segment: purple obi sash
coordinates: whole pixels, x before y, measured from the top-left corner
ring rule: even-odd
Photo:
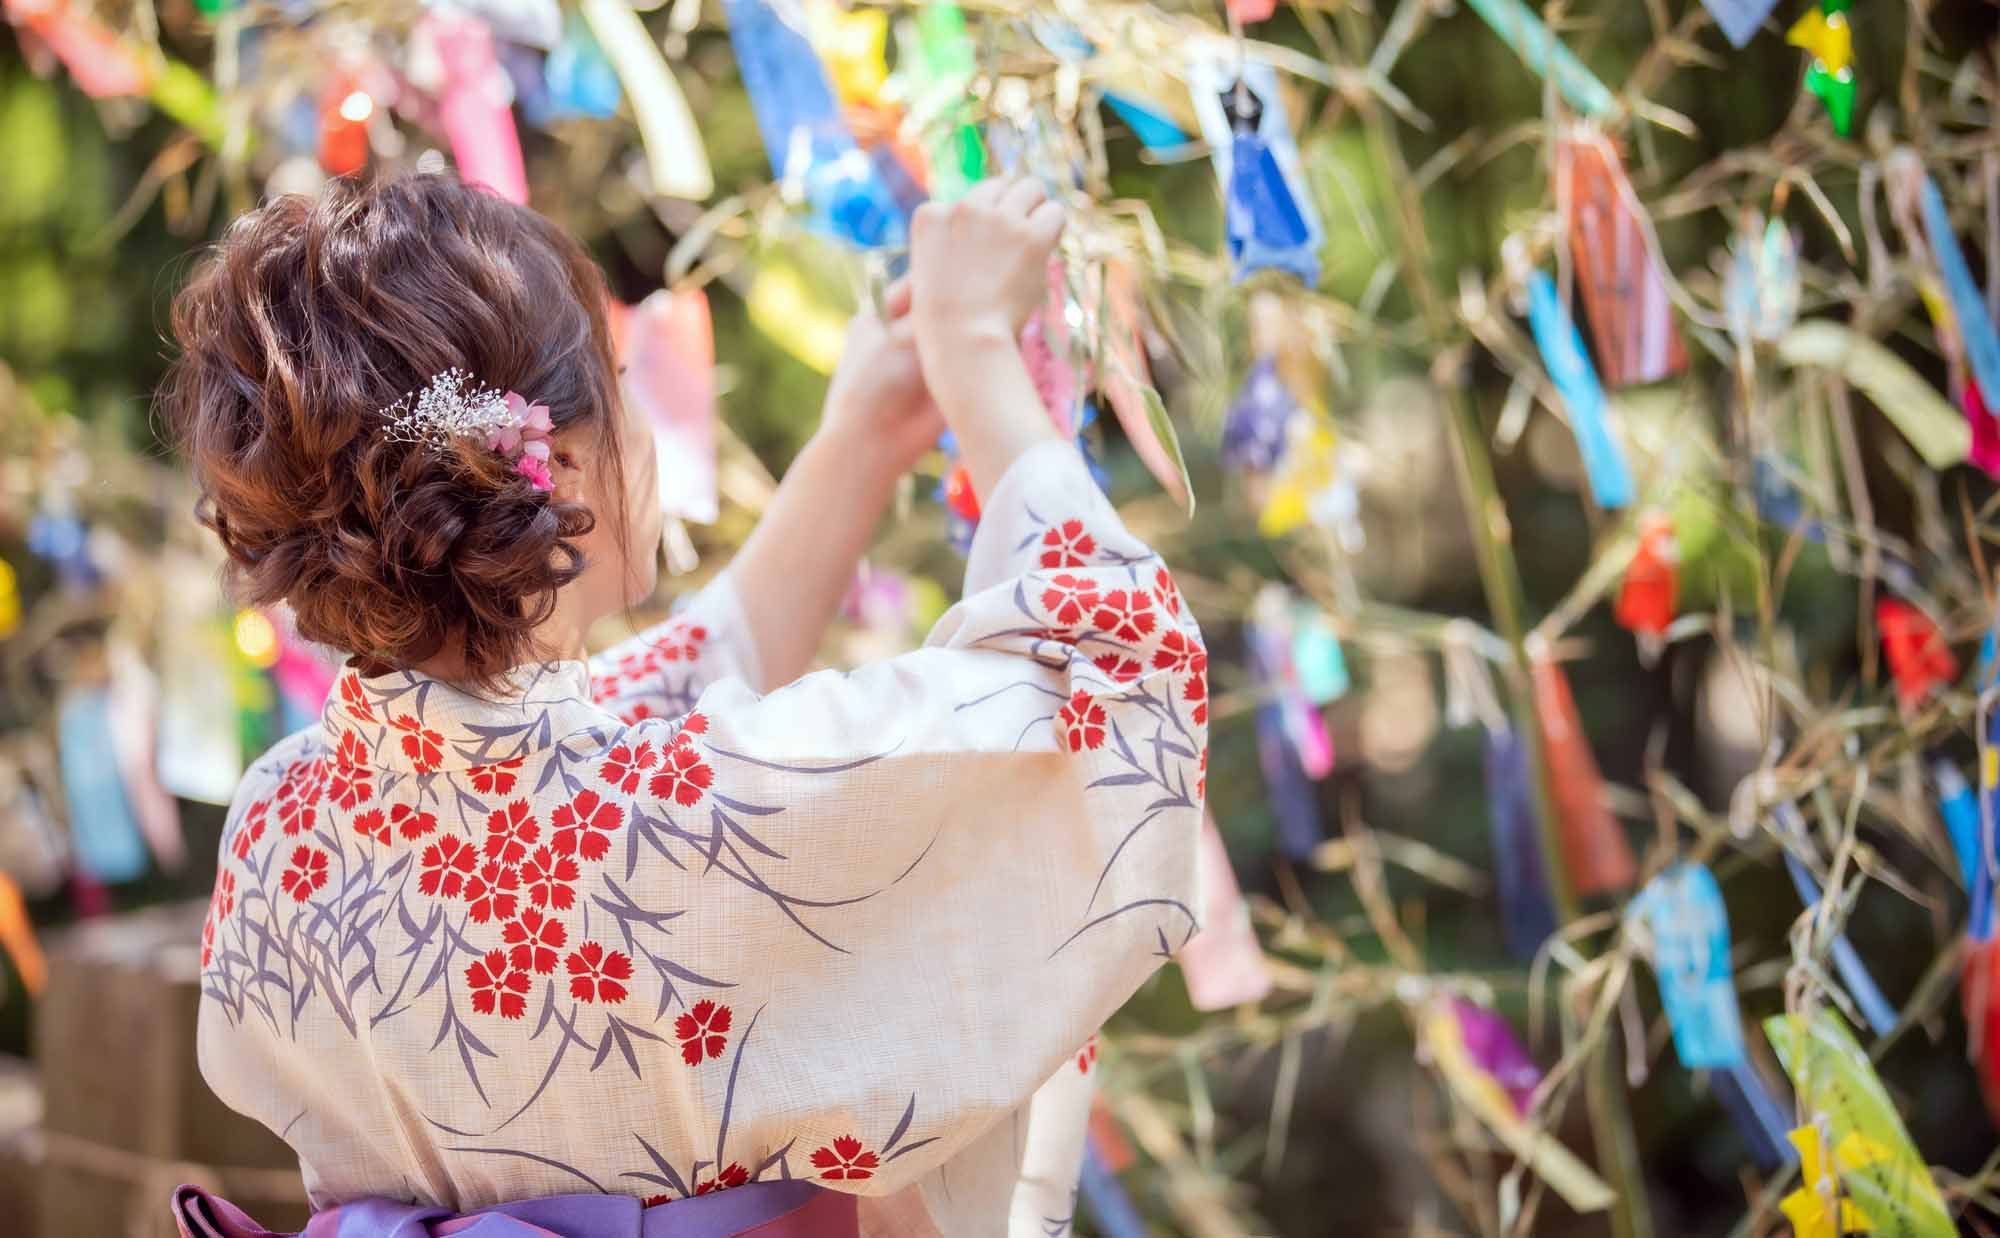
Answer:
[[[570,1238],[858,1238],[857,1199],[798,1179],[755,1183],[646,1208],[637,1198],[601,1195],[567,1195],[503,1204],[461,1215],[443,1209],[368,1198],[314,1214],[301,1235],[277,1235],[263,1228],[232,1204],[193,1186],[181,1186],[173,1196],[173,1210],[182,1238]]]

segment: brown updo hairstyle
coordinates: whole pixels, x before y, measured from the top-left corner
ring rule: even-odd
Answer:
[[[455,366],[483,385],[547,405],[556,429],[595,426],[608,468],[617,468],[616,382],[602,273],[576,242],[535,213],[443,175],[415,175],[369,184],[335,179],[316,197],[284,195],[237,219],[173,305],[172,328],[180,349],[159,399],[202,488],[196,516],[220,537],[233,590],[247,605],[290,604],[302,636],[357,656],[367,672],[417,665],[448,649],[462,659],[468,686],[492,688],[510,668],[536,657],[531,634],[585,564],[575,541],[593,528],[589,510],[536,489],[502,457],[469,438],[444,451],[385,438],[383,410]]]

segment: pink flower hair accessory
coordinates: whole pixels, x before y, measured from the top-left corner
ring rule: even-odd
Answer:
[[[412,443],[442,451],[455,438],[470,437],[483,440],[486,447],[513,462],[515,473],[527,479],[535,489],[548,493],[555,487],[550,472],[552,422],[548,406],[531,402],[512,390],[503,393],[478,384],[463,371],[453,367],[437,374],[420,392],[404,396],[382,411],[388,421],[386,435],[390,441]]]

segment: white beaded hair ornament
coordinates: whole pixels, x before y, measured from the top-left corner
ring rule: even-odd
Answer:
[[[477,383],[466,372],[453,367],[439,373],[419,392],[405,395],[381,412],[388,421],[385,433],[388,440],[444,449],[455,439],[473,438],[512,462],[516,471],[540,491],[553,491],[553,481],[549,472],[551,421],[548,407],[531,403],[514,391],[501,392]]]

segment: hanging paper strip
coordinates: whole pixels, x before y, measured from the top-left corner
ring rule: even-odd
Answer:
[[[1628,506],[1633,500],[1633,485],[1623,452],[1609,426],[1607,401],[1575,324],[1562,305],[1553,281],[1542,271],[1531,272],[1528,283],[1530,324],[1542,361],[1560,397],[1574,436],[1595,503],[1608,511]]]
[[[799,190],[820,224],[838,238],[865,249],[902,243],[906,224],[841,115],[822,63],[795,22],[798,16],[796,5],[787,3],[781,15],[778,0],[724,0],[730,35],[775,178]]]
[[[1704,865],[1681,862],[1654,876],[1627,908],[1626,914],[1643,920],[1651,935],[1653,962],[1679,1061],[1688,1070],[1727,1069],[1744,1059],[1744,1041],[1729,957],[1730,935],[1726,908],[1714,877]]]
[[[1948,685],[1958,677],[1958,665],[1936,624],[1923,611],[1903,600],[1886,595],[1877,599],[1876,621],[1901,705],[1907,710],[1917,707],[1938,688]]]
[[[1772,343],[1783,337],[1797,321],[1801,292],[1797,245],[1793,232],[1777,218],[1766,221],[1760,213],[1747,216],[1731,240],[1724,282],[1723,300],[1729,333],[1738,347],[1747,348],[1752,343]]]
[[[522,154],[511,110],[511,88],[496,55],[492,33],[480,19],[462,11],[435,9],[419,25],[419,38],[430,43],[439,73],[435,86],[439,115],[461,178],[468,183],[484,186],[508,201],[526,204],[528,193]]]
[[[1267,354],[1257,360],[1250,370],[1239,393],[1225,415],[1222,438],[1223,458],[1230,466],[1260,473],[1268,472],[1277,466],[1288,440],[1288,426],[1301,407],[1278,371],[1276,356]]]
[[[668,517],[711,524],[718,516],[716,465],[716,417],[713,332],[706,293],[697,288],[655,291],[625,315],[617,339],[626,398],[652,427],[657,453],[660,504]]]
[[[39,38],[62,63],[80,90],[92,98],[130,97],[148,93],[153,76],[141,51],[107,26],[83,12],[74,11],[62,0],[5,0],[6,18]]]
[[[1341,471],[1338,441],[1330,424],[1320,416],[1295,417],[1288,429],[1286,449],[1267,492],[1258,521],[1258,533],[1267,538],[1278,538],[1316,521],[1324,507],[1323,498],[1339,484]]]
[[[1246,624],[1246,639],[1252,644],[1264,676],[1264,695],[1278,700],[1286,730],[1308,776],[1316,780],[1325,778],[1334,768],[1334,751],[1322,712],[1303,689],[1293,658],[1295,643],[1294,621],[1299,608],[1292,592],[1283,585],[1266,584],[1253,602],[1251,622]]]
[[[1494,858],[1494,872],[1506,946],[1513,958],[1531,960],[1558,927],[1556,912],[1551,901],[1537,822],[1531,770],[1524,747],[1513,730],[1492,727],[1486,731],[1484,773]]]
[[[1317,285],[1324,232],[1309,192],[1275,74],[1265,61],[1197,55],[1190,64],[1190,85],[1204,139],[1208,142],[1224,200],[1225,236],[1236,280],[1266,268],[1293,273],[1308,286]]]
[[[1315,706],[1326,706],[1346,694],[1350,681],[1338,635],[1330,617],[1316,605],[1302,599],[1294,605],[1291,652],[1294,674],[1306,699]]]
[[[1704,5],[1731,44],[1740,50],[1750,43],[1776,4],[1776,0],[1703,0]]]
[[[544,75],[554,115],[606,119],[615,116],[623,96],[618,72],[593,35],[589,21],[580,12],[569,15],[564,24],[561,40],[547,58]],[[610,15],[610,24],[630,26],[614,13]],[[642,143],[648,142],[643,120],[640,126]]]
[[[369,152],[369,121],[375,110],[375,101],[363,86],[362,80],[357,74],[343,73],[328,78],[321,92],[318,108],[318,159],[321,167],[329,176],[344,176],[356,173],[366,166]]]
[[[1570,106],[1587,118],[1607,118],[1617,116],[1622,110],[1609,89],[1552,33],[1538,15],[1521,0],[1468,0],[1468,4],[1538,76],[1550,78]]]
[[[1323,838],[1316,788],[1288,724],[1287,708],[1274,687],[1273,677],[1262,656],[1263,641],[1251,635],[1246,663],[1261,696],[1269,694],[1256,708],[1254,717],[1260,763],[1273,818],[1276,845],[1283,856],[1299,863],[1309,858]]]
[[[985,147],[976,125],[970,120],[969,91],[977,69],[976,52],[958,4],[945,0],[920,6],[913,17],[898,23],[898,67],[896,77],[911,120],[923,134],[930,196],[940,201],[953,201],[986,175]]]
[[[1768,1173],[1797,1160],[1797,1154],[1786,1136],[1792,1117],[1789,1106],[1780,1103],[1753,1062],[1746,1056],[1734,1066],[1709,1073],[1709,1087],[1746,1143],[1759,1170]]]
[[[1164,113],[1128,96],[1106,92],[1104,98],[1106,105],[1129,126],[1142,145],[1149,150],[1170,150],[1187,145],[1191,139]]]
[[[1675,616],[1677,597],[1676,551],[1671,516],[1658,511],[1650,512],[1642,519],[1639,545],[1627,568],[1615,606],[1615,617],[1619,624],[1657,647]]]
[[[1110,258],[1099,266],[1098,299],[1100,313],[1091,315],[1097,328],[1097,383],[1110,404],[1128,441],[1149,471],[1178,505],[1189,506],[1193,496],[1176,435],[1154,388],[1144,343],[1143,306],[1137,274],[1129,263]]]
[[[1225,846],[1212,814],[1205,813],[1197,860],[1201,905],[1201,928],[1176,954],[1193,1008],[1208,1012],[1260,1001],[1270,992],[1272,981]]]
[[[114,743],[108,688],[96,687],[73,691],[58,709],[59,757],[75,859],[83,874],[96,882],[116,884],[134,880],[147,870],[147,850],[120,773]]]
[[[1979,804],[1956,764],[1941,756],[1932,762],[1932,776],[1937,789],[1939,807],[1966,890],[1972,892],[1977,878],[1981,829]]]
[[[1855,82],[1852,66],[1852,34],[1846,12],[1848,0],[1822,0],[1817,9],[1810,9],[1796,21],[1787,34],[1787,43],[1806,49],[1812,56],[1805,78],[1806,88],[1823,101],[1837,133],[1844,137],[1851,135],[1855,96]]]
[[[1971,443],[1971,432],[1962,415],[1947,404],[1932,385],[1882,345],[1838,323],[1817,319],[1798,324],[1779,343],[1778,354],[1787,364],[1816,366],[1837,374],[1865,393],[1932,468],[1943,469],[1966,460]]]
[[[1601,775],[1582,728],[1566,675],[1556,663],[1545,656],[1534,658],[1532,671],[1536,708],[1542,732],[1543,750],[1564,853],[1564,869],[1574,891],[1585,896],[1625,889],[1637,878],[1637,865],[1623,829],[1603,802]]]
[[[1577,126],[1558,142],[1555,157],[1558,200],[1564,204],[1566,229],[1579,290],[1589,319],[1598,367],[1606,384],[1614,388],[1657,381],[1686,369],[1687,356],[1672,315],[1665,274],[1649,245],[1648,231],[1613,140],[1593,127]]]
[[[1961,982],[1961,1004],[1968,1031],[1969,1054],[1975,1065],[1985,1106],[1993,1121],[2000,1122],[2000,941],[1973,942]]]
[[[1542,1080],[1542,1073],[1524,1049],[1503,1017],[1496,1012],[1460,998],[1452,998],[1452,1007],[1458,1022],[1461,1041],[1471,1062],[1509,1098],[1516,1112],[1525,1117],[1530,1110],[1535,1092]]]
[[[1842,933],[1835,937],[1830,952],[1835,968],[1848,995],[1876,1035],[1886,1035],[1896,1024],[1896,1012],[1879,988],[1846,935]],[[1802,903],[1809,909],[1816,908],[1822,893],[1806,865],[1788,850],[1785,855],[1786,867]]]
[[[1942,278],[1967,358],[1983,397],[1989,400],[2000,397],[2000,338],[1983,295],[1975,282],[1951,226],[1950,216],[1935,182],[1926,173],[1919,188],[1920,202],[1926,237]],[[1988,255],[1988,262],[2000,260],[2000,256]]]
[[[1472,1057],[1467,1045],[1465,1029],[1453,999],[1438,997],[1427,1001],[1419,1012],[1419,1041],[1429,1060],[1460,1105],[1464,1105],[1512,1153],[1539,1175],[1552,1191],[1577,1212],[1596,1212],[1609,1208],[1616,1197],[1607,1185],[1571,1154],[1553,1135],[1522,1120],[1515,1097]]]
[[[46,957],[36,933],[21,889],[9,875],[0,871],[0,948],[5,950],[24,988],[31,997],[38,996],[45,987],[48,971]]]
[[[1995,880],[2000,877],[2000,711],[1987,713],[1980,723],[1983,742],[1980,754],[1980,792],[1982,809],[1972,877],[1968,890],[1968,936],[1976,943],[1995,939]]]
[[[1078,1188],[1101,1232],[1108,1238],[1144,1238],[1150,1231],[1094,1139],[1085,1140],[1084,1158],[1078,1181]]]
[[[683,94],[667,66],[662,51],[625,0],[582,0],[580,9],[600,50],[609,58],[629,98],[646,155],[653,191],[664,196],[694,200],[706,199],[715,188],[703,141]]]
[[[1824,530],[1818,521],[1807,516],[1801,495],[1789,479],[1785,466],[1766,456],[1759,456],[1753,463],[1753,500],[1757,511],[1762,518],[1788,534],[1795,532],[1811,542],[1825,542]]]
[[[1869,1222],[1871,1232],[1889,1238],[1951,1238],[1957,1231],[1923,1157],[1911,1142],[1892,1101],[1864,1051],[1835,1011],[1822,1007],[1810,1013],[1773,1016],[1764,1022],[1765,1033],[1790,1077],[1809,1126],[1824,1122],[1841,1188]]]
[[[1275,12],[1277,0],[1227,0],[1227,12],[1234,21],[1243,24],[1250,24],[1268,20]]]

